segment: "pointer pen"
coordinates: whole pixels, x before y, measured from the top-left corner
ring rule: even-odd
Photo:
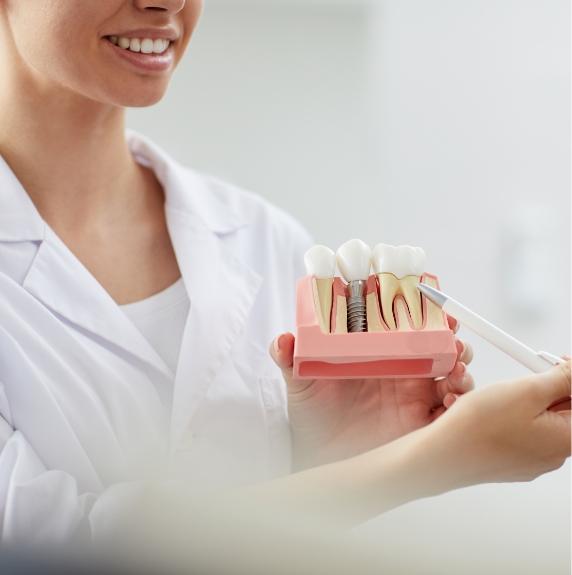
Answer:
[[[546,371],[555,365],[564,361],[556,356],[546,352],[537,352],[483,318],[446,294],[426,284],[419,284],[417,289],[431,301],[468,328],[534,372],[541,373]]]

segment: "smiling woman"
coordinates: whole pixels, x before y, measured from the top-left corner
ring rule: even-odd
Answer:
[[[164,94],[175,68],[184,55],[202,10],[202,0],[171,0],[163,2],[108,0],[104,2],[76,2],[72,0],[47,0],[39,6],[35,0],[14,1],[3,0],[3,57],[11,60],[21,73],[34,71],[37,80],[41,79],[103,103],[119,106],[146,106],[157,102]],[[154,40],[169,39],[169,60],[161,59],[161,65],[142,67],[136,63],[156,63],[152,55],[147,61],[141,57],[129,60],[114,58],[120,52],[107,50],[110,36],[130,41],[129,51],[135,53],[156,53]],[[151,77],[141,71],[157,70],[163,73]],[[153,49],[148,48],[150,39],[153,43]],[[136,64],[129,67],[126,62]]]
[[[294,293],[311,237],[293,218],[257,196],[183,166],[147,138],[125,128],[125,107],[151,106],[162,98],[196,27],[203,3],[198,0],[0,0],[0,381],[0,540],[5,541],[68,541],[83,533],[89,538],[106,533],[149,483],[162,486],[177,484],[194,493],[272,479],[295,468],[315,468],[270,483],[256,492],[264,500],[269,494],[293,508],[327,513],[328,518],[355,523],[411,499],[476,482],[529,478],[561,464],[569,450],[566,416],[549,411],[570,391],[568,367],[472,397],[473,380],[465,368],[473,356],[470,347],[457,340],[452,373],[441,379],[297,381],[292,375]]]

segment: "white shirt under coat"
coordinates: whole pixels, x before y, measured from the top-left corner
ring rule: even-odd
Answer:
[[[266,352],[274,335],[294,328],[296,279],[303,274],[303,255],[312,239],[291,217],[254,195],[188,169],[144,137],[128,129],[126,135],[131,152],[137,161],[152,168],[165,189],[167,224],[190,304],[182,338],[176,373],[120,307],[43,220],[7,163],[0,157],[0,540],[21,542],[65,540],[80,528],[94,534],[113,518],[114,509],[145,480],[184,480],[192,488],[234,485],[267,479],[289,470],[289,440],[284,381]],[[161,401],[161,386],[172,389],[172,405]]]
[[[165,362],[172,372],[176,374],[184,332],[188,317],[190,302],[182,277],[173,284],[160,292],[142,300],[120,306],[122,310]],[[172,405],[173,385],[159,387],[158,391],[166,406]]]

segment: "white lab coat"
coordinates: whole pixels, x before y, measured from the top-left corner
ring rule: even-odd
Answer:
[[[288,471],[290,448],[284,382],[268,355],[268,344],[277,333],[293,328],[295,281],[302,273],[303,254],[312,239],[291,217],[260,198],[183,167],[142,135],[126,130],[129,147],[137,161],[152,168],[165,189],[167,226],[192,306],[184,333],[177,374],[172,372],[99,283],[45,223],[6,162],[0,157],[0,522],[2,541],[35,541],[66,540],[79,531],[93,533],[112,521],[113,511],[146,480],[187,482],[190,488],[236,485],[269,478]],[[156,386],[171,385],[174,378],[173,407],[162,405]]]

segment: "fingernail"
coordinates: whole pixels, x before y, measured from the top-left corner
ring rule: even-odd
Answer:
[[[281,347],[281,343],[284,336],[282,335],[281,335],[274,340],[274,349],[277,354],[280,352]]]

